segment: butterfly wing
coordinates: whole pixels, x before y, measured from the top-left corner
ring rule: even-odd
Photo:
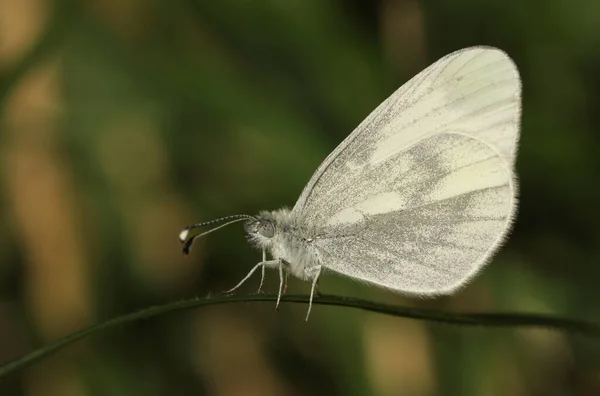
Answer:
[[[520,79],[514,64],[503,52],[491,48],[477,47],[458,51],[443,58],[410,80],[368,116],[346,140],[330,154],[312,177],[293,209],[293,214],[319,230],[313,243],[325,267],[349,276],[396,290],[419,294],[438,294],[451,291],[463,284],[480,269],[499,245],[509,228],[516,209],[516,188],[513,171],[518,138],[520,111]]]

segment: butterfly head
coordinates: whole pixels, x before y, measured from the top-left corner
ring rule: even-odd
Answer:
[[[275,237],[277,228],[276,226],[276,222],[271,213],[263,212],[254,218],[247,220],[244,227],[250,242],[260,249],[268,249],[272,246],[274,237]]]
[[[285,236],[290,229],[291,215],[289,210],[284,208],[274,211],[264,211],[245,222],[245,229],[249,242],[259,249],[266,250],[270,250],[281,243],[281,238]]]

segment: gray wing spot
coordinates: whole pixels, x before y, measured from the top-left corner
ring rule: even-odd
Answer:
[[[448,177],[487,162],[492,166],[502,161],[488,146],[463,135],[451,134],[443,134],[432,137],[384,162],[366,166],[361,169],[361,177],[352,183],[345,182],[346,175],[341,172],[338,179],[324,180],[316,186],[314,191],[322,198],[310,206],[312,210],[306,212],[305,219],[309,224],[323,225],[341,209],[352,207],[370,198],[389,191],[395,191],[405,199],[409,207],[416,207],[431,201],[431,195],[443,189]],[[489,171],[484,170],[481,175],[472,175],[483,180],[479,183],[488,183]]]
[[[349,276],[396,290],[418,294],[433,294],[451,290],[466,282],[486,261],[508,230],[515,209],[514,190],[510,170],[503,159],[489,145],[464,135],[446,134],[432,137],[398,156],[400,158],[382,163],[385,169],[378,168],[366,173],[365,184],[358,184],[345,191],[345,207],[366,207],[361,212],[362,218],[360,222],[323,227],[315,244],[324,260],[323,265],[329,269]],[[364,206],[364,202],[371,202],[372,196],[394,190],[405,199],[405,207],[384,213],[377,213],[377,207]],[[395,172],[393,164],[412,155],[414,158],[404,172]],[[340,209],[329,205],[327,198],[321,207],[322,214]],[[413,160],[423,157],[417,153],[422,150],[429,157],[423,161]],[[332,191],[339,193],[333,185]]]

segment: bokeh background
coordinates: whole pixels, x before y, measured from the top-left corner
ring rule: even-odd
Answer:
[[[376,106],[406,80],[443,55],[463,47],[480,44],[497,46],[508,52],[521,70],[524,89],[523,128],[518,163],[521,191],[520,210],[513,236],[485,271],[466,288],[452,297],[419,302],[332,276],[322,277],[321,291],[382,301],[460,311],[510,311],[543,313],[600,321],[600,2],[593,0],[508,1],[504,0],[357,0],[171,1],[149,0],[0,0],[0,362],[4,362],[90,324],[148,306],[223,291],[238,282],[261,256],[247,245],[240,224],[210,235],[184,260],[176,238],[183,225],[232,214],[291,206],[319,163]],[[136,323],[83,341],[32,367],[0,380],[0,395],[56,396],[119,395],[596,395],[600,394],[600,341],[554,331],[449,327],[344,309],[315,306],[310,322],[303,323],[305,306],[284,304],[277,314],[270,303],[219,306],[176,313]],[[310,285],[291,279],[290,293],[307,293]],[[268,271],[266,290],[276,291],[278,277]],[[253,293],[259,282],[256,276],[239,293]]]

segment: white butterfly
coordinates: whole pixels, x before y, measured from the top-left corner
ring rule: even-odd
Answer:
[[[449,54],[424,70],[401,87],[370,114],[323,162],[307,184],[294,208],[261,213],[257,216],[239,215],[216,220],[233,220],[212,230],[188,239],[190,229],[211,223],[203,223],[186,228],[179,236],[187,253],[194,238],[235,222],[245,220],[245,228],[251,243],[263,251],[263,258],[232,291],[240,287],[258,268],[262,268],[263,280],[265,267],[276,267],[280,273],[279,303],[284,283],[284,271],[312,283],[307,319],[310,312],[317,282],[323,269],[395,291],[420,296],[449,294],[467,283],[489,260],[508,233],[517,209],[517,188],[514,168],[519,132],[521,101],[521,84],[517,68],[505,53],[495,48],[472,47]],[[273,259],[265,259],[268,251]]]

